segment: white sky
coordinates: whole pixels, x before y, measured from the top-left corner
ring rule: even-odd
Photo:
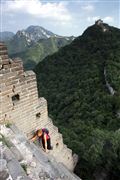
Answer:
[[[53,32],[54,33],[62,35],[75,35],[75,36],[79,35],[89,26],[94,23],[95,20],[100,18],[104,20],[104,22],[108,23],[113,26],[119,27],[120,25],[120,1],[118,0],[113,0],[115,1],[109,0],[83,0],[85,1],[79,0],[68,0],[70,1],[65,0],[61,1],[57,0],[7,0],[1,0],[1,31],[10,31],[15,32],[19,30],[24,29],[31,25],[37,25],[42,26],[47,29]]]

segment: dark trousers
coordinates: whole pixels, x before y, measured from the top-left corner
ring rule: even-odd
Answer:
[[[51,138],[47,139],[47,148],[48,150],[52,149],[51,144],[51,139],[49,139]],[[42,140],[42,145],[45,150],[45,142],[43,138]]]

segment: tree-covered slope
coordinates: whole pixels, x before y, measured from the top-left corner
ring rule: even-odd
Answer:
[[[64,46],[72,42],[73,37],[69,37],[68,39],[64,37],[53,37],[46,39],[42,39],[40,40],[36,43],[30,46],[25,48],[24,46],[24,51],[17,53],[11,54],[11,57],[21,57],[23,61],[25,69],[33,69],[35,65],[39,62],[40,62],[48,55],[50,55],[57,51],[59,48]]]
[[[49,113],[63,134],[65,143],[79,155],[79,162],[76,168],[76,172],[80,175],[80,177],[86,180],[97,180],[100,178],[104,180],[120,180],[120,119],[119,115],[120,109],[120,30],[116,28],[111,27],[106,24],[99,25],[95,24],[87,29],[83,34],[83,35],[75,39],[71,44],[61,48],[58,52],[51,56],[46,57],[43,61],[36,66],[35,71],[37,75],[38,87],[40,96],[44,96],[48,101]],[[114,89],[114,95],[111,95],[107,85]],[[106,72],[106,79],[105,76],[105,70]]]

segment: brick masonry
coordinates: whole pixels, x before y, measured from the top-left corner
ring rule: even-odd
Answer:
[[[47,105],[47,101],[42,97],[38,98],[38,94],[36,76],[34,72],[32,71],[24,71],[22,61],[21,59],[17,58],[13,60],[8,57],[7,49],[5,45],[2,43],[0,43],[0,124],[9,122],[11,123],[15,123],[18,128],[20,129],[30,138],[33,132],[36,128],[41,128],[45,127],[49,129],[51,137],[52,144],[54,148],[53,149],[50,153],[51,154],[55,157],[58,162],[62,162],[68,169],[73,171],[78,159],[76,154],[73,154],[71,149],[67,148],[67,147],[63,142],[62,133],[61,135],[58,131],[58,127],[54,126],[52,121],[49,117],[48,114]]]

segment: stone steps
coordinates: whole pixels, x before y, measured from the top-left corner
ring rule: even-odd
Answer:
[[[64,151],[67,151],[68,154],[72,155],[72,150],[67,147],[68,146],[64,144]]]
[[[51,131],[52,131],[51,136],[51,141],[53,146],[53,150],[49,153],[52,155],[56,158],[58,162],[62,162],[63,160],[65,161],[65,165],[70,164],[68,165],[73,164],[73,161],[71,160],[72,156],[72,151],[68,148],[67,147],[67,146],[63,144],[62,134],[55,132],[57,131],[52,129]],[[13,126],[12,125],[12,129],[14,133],[19,134],[20,132],[18,129]],[[53,125],[50,121],[48,124],[48,128],[50,131],[49,127],[51,126],[51,128],[53,128]],[[61,154],[62,152],[62,157],[58,156],[55,155],[57,154]],[[58,142],[58,146],[57,148],[57,144]],[[23,138],[22,141],[24,142]]]
[[[62,152],[62,156],[65,156],[61,159],[67,158],[68,155],[71,160],[70,156],[71,158],[72,156],[72,150],[68,148],[67,147],[65,144],[63,144],[62,134],[58,133],[58,128],[56,128],[53,124],[52,130],[50,131],[52,131],[50,135],[51,135],[51,141],[52,141],[54,145],[54,149],[53,150],[55,149],[55,153],[57,149],[55,146],[58,141],[59,143],[59,150],[57,151]],[[61,143],[57,140],[57,138],[58,140],[60,136],[61,140]],[[67,153],[67,157],[66,155]],[[54,153],[53,154],[54,156]]]
[[[53,128],[53,124],[50,122],[46,121],[42,121],[41,123],[41,127],[39,128],[48,128],[49,130],[50,133],[52,128]]]
[[[18,129],[14,128],[14,126],[12,126],[12,129],[15,134],[16,135],[14,135],[10,133],[9,132],[9,136],[10,140],[12,137],[12,143],[18,148],[18,152],[19,150],[21,154],[22,152],[24,156],[28,156],[28,152],[30,157],[30,155],[33,155],[29,158],[33,161],[28,163],[28,164],[31,163],[37,164],[37,168],[37,172],[36,173],[38,176],[38,173],[44,174],[45,177],[45,173],[50,176],[56,178],[58,174],[58,173],[59,172],[55,173],[56,169],[55,168],[53,172],[53,166],[51,169],[51,163],[50,165],[49,160],[46,156],[42,155],[45,153],[41,151],[43,150],[38,149],[33,143],[29,143],[24,136],[24,135],[18,133],[20,133]],[[30,174],[32,178],[33,180],[35,176],[34,177],[35,172],[33,172],[33,176],[32,174]],[[36,170],[32,169],[31,170],[30,168],[31,172],[33,171],[36,171]],[[24,160],[26,164],[26,159],[24,159]],[[16,137],[16,142],[14,138]],[[46,171],[43,169],[46,168]]]
[[[64,158],[66,167],[69,167],[67,165],[71,166],[69,165],[71,165],[72,168],[74,162],[73,161],[72,154],[72,150],[69,149],[69,147],[68,149],[66,145],[63,145],[62,151],[61,149],[62,155],[60,159],[59,157],[59,159],[62,163]]]
[[[23,180],[30,180],[29,176],[28,178],[25,172],[19,162],[14,155],[7,146],[4,146],[3,157],[6,162],[6,164],[9,174],[12,178],[12,180],[17,180],[15,179],[21,178]]]
[[[3,128],[1,131],[1,132],[11,140],[13,145],[10,148],[13,153],[19,154],[19,156],[17,155],[12,162],[10,166],[11,166],[11,170],[14,166],[13,167],[13,163],[17,164],[15,163],[19,164],[19,162],[17,159],[22,159],[20,156],[21,155],[25,158],[21,161],[25,161],[27,165],[27,175],[25,174],[23,170],[21,170],[20,165],[17,166],[19,166],[18,169],[20,169],[18,175],[14,175],[15,177],[19,175],[23,176],[23,179],[25,180],[30,179],[37,180],[42,179],[42,177],[47,180],[47,179],[62,180],[60,179],[67,180],[77,180],[77,178],[72,173],[68,171],[69,170],[60,163],[57,163],[54,157],[49,154],[47,154],[44,152],[33,143],[32,143],[28,141],[26,136],[22,133],[13,125],[12,124],[11,129],[7,129],[5,133]],[[12,155],[8,155],[8,157],[12,157]],[[18,178],[14,179],[16,180]]]
[[[62,134],[58,133],[58,128],[57,127],[53,125],[52,121],[50,120],[47,124],[43,125],[43,127],[48,128],[49,132],[50,132],[51,140],[53,143],[51,144],[56,144],[58,141],[60,145],[61,143],[61,149],[60,147],[59,151],[62,150],[63,146],[63,143]],[[58,140],[59,138],[59,142]]]

